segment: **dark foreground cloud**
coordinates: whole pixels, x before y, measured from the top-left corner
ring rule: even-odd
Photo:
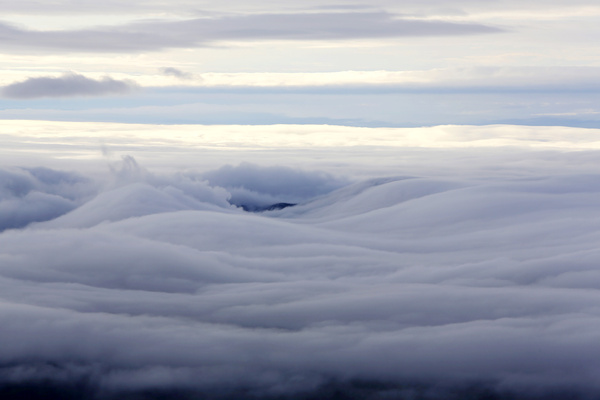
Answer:
[[[28,209],[26,194],[36,190],[72,200],[71,211],[49,221],[33,223],[22,229],[6,229],[0,236],[0,392],[6,398],[36,398],[36,393],[58,393],[72,399],[156,399],[160,398],[257,399],[596,399],[599,395],[600,348],[598,241],[600,178],[596,172],[553,175],[522,165],[518,174],[479,175],[468,178],[394,177],[363,180],[340,188],[340,179],[327,174],[244,164],[207,173],[151,174],[127,157],[91,195],[84,196],[72,174],[48,170],[7,170],[3,196]],[[265,196],[279,196],[289,191],[306,199],[295,207],[256,215],[231,206],[229,188],[243,188]]]
[[[0,24],[0,49],[5,50],[42,49],[84,52],[117,52],[152,51],[164,49],[207,46],[224,41],[295,40],[341,40],[425,36],[467,35],[501,32],[500,29],[478,24],[457,23],[441,21],[427,21],[396,18],[393,14],[382,12],[347,13],[260,14],[193,19],[180,21],[158,21],[142,22],[110,27],[65,31],[37,31],[20,28],[5,24]]]
[[[98,80],[86,77],[76,73],[67,73],[60,77],[47,77],[29,78],[24,81],[8,85],[0,89],[0,93],[4,97],[16,99],[26,99],[46,97],[99,96],[121,94],[126,94],[135,90],[138,86],[133,81],[122,81],[107,77],[102,78]]]

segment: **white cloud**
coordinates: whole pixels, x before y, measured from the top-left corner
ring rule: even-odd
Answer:
[[[560,159],[569,169],[581,172],[588,171],[598,161],[591,155],[587,158],[577,152],[596,151],[600,146],[600,129],[498,125],[490,126],[440,126],[421,128],[367,128],[325,125],[279,125],[257,126],[225,125],[217,126],[195,125],[165,125],[9,120],[0,121],[3,133],[0,137],[0,163],[4,166],[20,165],[30,167],[39,166],[42,159],[45,166],[67,170],[83,170],[106,168],[105,150],[109,149],[116,160],[120,161],[122,156],[131,155],[142,164],[156,169],[169,171],[195,168],[201,171],[213,170],[225,164],[236,165],[244,161],[265,166],[281,165],[309,170],[324,170],[339,176],[350,174],[364,177],[385,176],[396,170],[393,175],[422,175],[424,171],[435,176],[459,172],[444,167],[444,163],[452,165],[464,175],[478,173],[470,167],[472,163],[485,164],[485,170],[491,173],[501,164],[514,169],[525,160],[532,162],[530,167],[553,166],[552,157]],[[560,173],[564,166],[557,163],[551,173]],[[377,152],[377,162],[373,162],[373,151]]]

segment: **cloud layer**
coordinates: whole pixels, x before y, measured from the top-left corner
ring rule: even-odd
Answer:
[[[443,399],[476,398],[548,399],[550,394],[579,399],[600,395],[598,342],[600,326],[597,257],[600,178],[595,172],[548,174],[549,169],[522,166],[519,174],[487,174],[483,168],[470,177],[407,176],[349,180],[344,183],[330,174],[244,164],[205,172],[153,174],[126,156],[103,183],[71,173],[45,169],[3,169],[2,206],[8,201],[27,229],[9,229],[0,234],[1,342],[0,358],[2,390],[44,385],[77,392],[80,398],[118,398],[128,394],[148,399],[161,394],[215,398],[290,398]],[[288,194],[305,200],[285,210],[254,214],[229,205],[235,188],[244,188],[262,199]],[[51,201],[32,207],[28,195],[64,198],[70,207]],[[27,209],[47,209],[42,219]]]

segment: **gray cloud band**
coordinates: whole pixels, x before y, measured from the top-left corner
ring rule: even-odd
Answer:
[[[46,77],[30,78],[24,81],[8,85],[0,89],[0,94],[4,97],[18,99],[28,99],[45,97],[97,96],[120,94],[125,94],[133,91],[139,87],[133,81],[121,81],[106,77],[98,80],[92,79],[76,73],[69,73],[59,77]]]
[[[41,50],[46,49],[81,52],[114,52],[153,51],[171,48],[202,47],[225,41],[292,40],[334,40],[384,38],[416,36],[468,35],[501,32],[500,29],[479,24],[466,24],[438,21],[425,21],[400,19],[389,13],[379,12],[377,13],[321,13],[299,14],[269,14],[197,19],[173,22],[155,21],[103,28],[66,31],[35,31],[18,28],[5,24],[0,24],[0,50],[7,51],[33,49]]]

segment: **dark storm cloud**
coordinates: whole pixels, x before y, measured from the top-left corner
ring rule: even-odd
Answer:
[[[60,77],[44,77],[30,78],[24,81],[11,84],[0,89],[0,92],[3,97],[15,99],[27,99],[49,97],[97,96],[126,94],[132,92],[138,87],[134,82],[128,81],[122,81],[107,77],[98,80],[86,77],[82,75],[74,73],[67,73]]]
[[[397,18],[392,14],[383,12],[365,13],[348,13],[263,14],[194,19],[179,21],[145,21],[126,25],[67,31],[35,31],[3,24],[0,25],[0,49],[7,51],[29,49],[86,52],[117,52],[150,51],[173,48],[209,46],[225,41],[296,40],[340,40],[427,36],[468,35],[501,32],[500,29],[478,24],[467,24],[439,21],[423,21]]]
[[[378,178],[360,181],[336,190],[340,178],[285,167],[229,166],[206,173],[156,175],[142,168],[129,156],[111,169],[110,182],[59,218],[0,233],[0,392],[39,385],[81,391],[79,398],[158,398],[245,398],[485,399],[546,399],[559,394],[571,399],[597,398],[600,361],[598,241],[600,179],[593,164],[586,173],[550,176],[544,166],[519,163],[515,172],[491,176],[475,162],[472,179],[421,177]],[[50,170],[10,170],[2,193],[27,207],[24,197],[36,187],[66,198],[81,198],[74,186],[72,175]],[[288,191],[311,199],[289,209],[257,215],[229,206],[229,192],[220,185],[272,196]]]

